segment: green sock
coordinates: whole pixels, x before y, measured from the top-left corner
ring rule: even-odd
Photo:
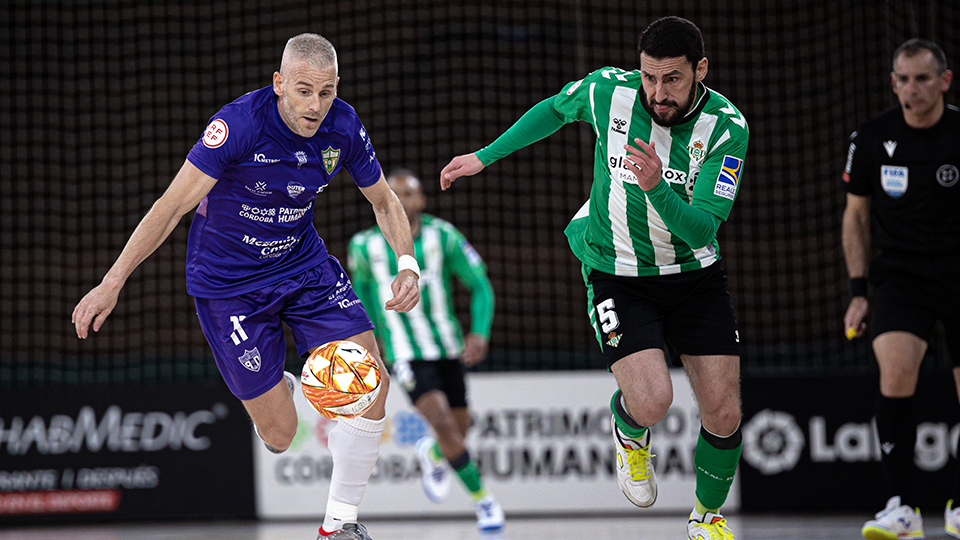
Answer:
[[[446,459],[443,455],[438,443],[437,441],[430,449],[429,453],[429,457],[437,464],[442,463]]]
[[[622,405],[621,401],[621,391],[618,389],[614,394],[611,400],[610,407],[614,416],[616,425],[623,434],[632,439],[641,439],[648,428],[638,426],[635,420],[629,417]],[[629,419],[624,419],[625,415]]]
[[[475,502],[481,499],[487,495],[487,491],[483,485],[478,468],[472,458],[462,468],[454,469],[461,481],[470,493],[473,501]]]
[[[695,453],[697,512],[702,510],[716,512],[723,505],[734,479],[737,466],[742,451],[742,436],[739,429],[730,437],[722,438],[711,434],[702,428],[698,440]],[[728,448],[717,448],[722,445]]]
[[[699,516],[704,516],[708,512],[716,513],[719,511],[719,507],[715,509],[706,508],[700,501],[697,497],[694,510]]]

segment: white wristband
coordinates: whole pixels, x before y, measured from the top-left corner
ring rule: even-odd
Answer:
[[[398,257],[398,273],[403,270],[410,270],[417,274],[418,278],[420,277],[420,270],[419,265],[417,261],[414,257],[410,255],[405,254]]]

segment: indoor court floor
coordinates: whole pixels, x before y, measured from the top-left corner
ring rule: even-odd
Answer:
[[[684,515],[642,517],[550,518],[508,518],[506,530],[496,535],[480,535],[473,520],[370,520],[365,523],[374,540],[641,540],[686,540]],[[0,527],[0,540],[305,540],[315,540],[318,523],[285,521],[279,522],[204,522],[171,523],[19,527]],[[860,540],[860,528],[866,518],[862,516],[820,516],[816,515],[790,516],[761,515],[754,516],[735,515],[728,518],[738,540]],[[928,516],[924,522],[927,540],[948,539],[943,529],[942,516]]]

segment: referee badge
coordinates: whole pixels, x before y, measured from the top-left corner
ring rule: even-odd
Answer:
[[[893,198],[899,198],[905,193],[908,187],[908,167],[884,165],[881,168],[881,186],[886,194]]]
[[[950,187],[957,183],[958,179],[960,179],[960,172],[956,166],[947,164],[940,167],[937,172],[937,182],[944,187]]]

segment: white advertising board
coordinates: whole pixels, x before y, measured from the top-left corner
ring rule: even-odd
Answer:
[[[683,370],[671,370],[675,401],[666,418],[653,428],[653,444],[659,489],[658,501],[651,510],[640,510],[631,505],[621,493],[616,478],[616,456],[611,434],[609,401],[617,386],[612,375],[602,371],[481,373],[468,375],[468,397],[475,422],[467,441],[471,454],[477,459],[487,487],[509,514],[626,514],[636,512],[689,512],[694,503],[695,475],[693,456],[700,425],[692,393]],[[326,433],[335,425],[312,410],[298,391],[295,400],[301,424],[293,444],[285,454],[272,454],[254,437],[254,453],[257,511],[261,518],[317,518],[322,516],[328,492],[332,462],[326,446]],[[430,516],[472,516],[473,505],[455,477],[449,498],[444,504],[432,504],[421,490],[419,464],[413,447],[418,439],[431,431],[398,386],[393,386],[387,400],[388,417],[379,458],[361,505],[361,517]],[[739,485],[734,483],[724,511],[739,509]]]

